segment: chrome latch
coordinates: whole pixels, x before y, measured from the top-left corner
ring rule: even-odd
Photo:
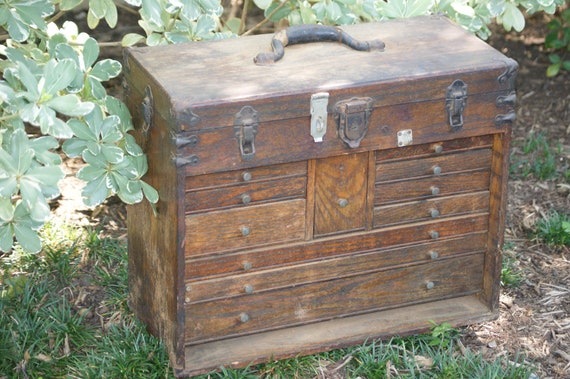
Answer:
[[[310,107],[311,114],[310,133],[314,140],[314,142],[322,142],[327,130],[327,110],[329,95],[329,93],[323,92],[321,93],[316,93],[311,96]]]
[[[411,129],[406,129],[397,132],[397,143],[398,147],[402,147],[407,146],[412,144],[413,140],[413,134]]]
[[[237,140],[242,160],[250,160],[254,158],[256,153],[255,146],[255,138],[258,132],[258,112],[250,106],[245,106],[235,115],[234,122],[234,130]]]
[[[338,128],[338,137],[342,140],[351,148],[357,148],[367,132],[369,125],[373,108],[373,98],[353,98],[345,101],[340,101],[335,104],[335,117]]]
[[[467,84],[458,79],[453,82],[447,89],[446,94],[446,106],[448,121],[452,131],[460,131],[464,124],[463,115],[467,100]]]

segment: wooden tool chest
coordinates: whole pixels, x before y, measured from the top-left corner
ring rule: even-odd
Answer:
[[[275,35],[127,50],[125,60],[129,105],[136,127],[136,138],[148,155],[149,171],[145,179],[160,191],[156,214],[147,202],[128,208],[130,298],[132,310],[166,344],[176,374],[184,377],[227,366],[240,366],[336,348],[376,338],[421,332],[434,323],[468,324],[497,317],[510,131],[514,116],[516,63],[444,18],[435,16],[342,27],[343,32],[314,26],[288,29]]]

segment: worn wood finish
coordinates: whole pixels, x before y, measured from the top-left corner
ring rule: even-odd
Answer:
[[[429,264],[398,268],[387,271],[360,274],[329,281],[311,283],[268,292],[258,292],[243,297],[213,301],[186,307],[186,339],[187,343],[237,336],[243,334],[318,321],[390,308],[396,305],[407,305],[419,302],[477,293],[481,288],[484,255],[478,254],[458,258],[434,262]]]
[[[414,178],[397,182],[377,183],[375,190],[375,201],[377,205],[393,203],[408,200],[423,199],[475,191],[487,190],[489,187],[489,181],[490,175],[488,169],[444,175],[432,175],[432,177],[423,177],[418,179]]]
[[[207,277],[213,277],[240,274],[267,268],[274,268],[280,266],[289,266],[306,261],[326,260],[342,256],[354,257],[355,254],[373,252],[377,249],[382,251],[381,260],[377,263],[384,267],[405,263],[412,257],[416,262],[428,256],[430,251],[437,251],[444,255],[448,255],[454,252],[461,253],[483,249],[487,239],[486,224],[457,223],[458,227],[452,230],[461,237],[453,236],[448,239],[441,238],[434,242],[427,236],[431,227],[432,223],[427,223],[419,230],[415,227],[404,229],[389,229],[367,234],[356,239],[353,235],[343,238],[332,238],[311,243],[290,245],[282,247],[244,251],[232,254],[225,254],[221,256],[197,258],[190,257],[186,264],[186,278],[190,281],[200,281]],[[387,244],[383,244],[382,240],[395,241],[398,234],[403,234],[416,239],[409,242],[420,243],[409,246],[392,248]],[[470,230],[474,225],[478,230]]]
[[[488,212],[489,208],[489,191],[478,192],[410,202],[401,203],[374,208],[374,226],[377,227],[409,222],[416,222],[468,213],[483,212]]]
[[[442,17],[434,16],[345,27],[348,33],[361,40],[382,39],[387,44],[384,52],[357,52],[334,43],[288,46],[284,59],[271,66],[256,66],[251,60],[257,53],[269,50],[270,35],[160,47],[127,49],[125,59],[127,104],[133,116],[136,138],[148,155],[149,169],[145,179],[160,191],[155,216],[149,204],[136,204],[128,208],[130,305],[135,313],[166,345],[176,376],[194,375],[225,366],[238,367],[346,346],[367,340],[428,330],[432,322],[459,325],[497,317],[510,137],[514,103],[516,63]],[[354,98],[371,99],[372,105],[367,132],[352,148],[339,138],[337,120],[346,119],[351,133],[361,129],[364,114],[339,116],[334,104]],[[316,142],[310,134],[311,94],[328,92],[327,131],[322,142]],[[463,126],[451,130],[446,109],[455,102],[446,100],[451,84],[458,80],[467,84],[467,101],[463,109]],[[239,146],[240,137],[255,135],[255,155],[242,156]]]
[[[368,153],[340,156],[316,161],[315,172],[316,176],[315,183],[315,210],[314,235],[318,236],[356,230],[364,229],[366,225],[366,212],[361,211],[367,209],[368,169]]]
[[[310,354],[358,344],[378,338],[388,338],[394,335],[394,330],[402,331],[399,336],[428,331],[433,324],[449,323],[453,326],[466,325],[495,318],[497,314],[490,311],[474,296],[466,296],[376,312],[283,329],[186,347],[186,361],[190,368],[205,367],[203,370],[194,369],[190,374],[194,374],[215,369],[222,365],[226,367],[243,367],[249,364],[265,362],[276,359],[275,350],[280,358],[290,358],[298,356],[299,349]]]
[[[410,155],[412,159],[379,163],[376,167],[377,172],[376,177],[381,178],[382,181],[388,181],[402,179],[406,179],[414,177],[440,175],[463,171],[474,170],[490,167],[492,153],[491,149],[484,149],[482,150],[472,150],[460,153],[449,154],[426,158],[420,158]]]
[[[185,224],[187,230],[192,233],[192,238],[186,240],[185,251],[186,255],[196,256],[211,253],[216,253],[267,244],[299,240],[305,239],[305,199],[299,199],[274,203],[207,213],[201,213],[187,216]],[[275,220],[283,220],[279,224]]]

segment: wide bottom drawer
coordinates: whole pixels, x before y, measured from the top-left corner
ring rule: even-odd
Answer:
[[[418,333],[426,331],[432,326],[432,322],[437,324],[446,323],[456,326],[491,320],[498,316],[498,312],[493,312],[475,295],[465,296],[375,312],[271,331],[234,338],[194,345],[185,346],[185,368],[178,368],[179,374],[186,375],[198,375],[223,366],[237,368],[268,361],[296,357],[301,352],[305,355],[358,344],[367,341],[399,335]]]
[[[303,324],[422,302],[477,293],[482,289],[484,254],[474,254],[466,256],[417,265],[392,269],[387,271],[374,272],[321,282],[308,284],[244,296],[196,304],[187,304],[186,309],[186,325],[185,336],[188,344],[231,337],[290,326]]]

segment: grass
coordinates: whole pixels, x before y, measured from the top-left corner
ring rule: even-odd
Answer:
[[[567,166],[564,163],[562,146],[559,142],[555,147],[551,147],[551,141],[546,137],[544,133],[536,133],[531,130],[528,134],[522,145],[522,149],[523,157],[518,159],[512,158],[513,164],[511,165],[510,172],[513,176],[521,176],[526,179],[531,176],[539,180],[546,180],[560,177],[564,180],[570,180],[570,173]]]
[[[86,233],[67,227],[48,225],[44,231],[45,247],[40,254],[30,255],[17,250],[9,254],[0,255],[0,373],[0,379],[17,378],[173,378],[166,351],[160,341],[147,333],[144,328],[129,311],[127,300],[127,260],[125,243],[110,238],[100,238],[96,231]],[[433,325],[430,333],[404,338],[396,338],[386,341],[372,341],[354,347],[280,361],[275,361],[242,369],[224,369],[197,377],[201,379],[230,378],[269,378],[273,379],[322,378],[324,373],[341,372],[347,378],[464,378],[528,378],[534,369],[519,356],[509,357],[505,355],[493,361],[488,361],[480,354],[465,348],[461,342],[461,332],[447,324]]]
[[[560,213],[556,211],[552,211],[551,213],[537,222],[535,234],[538,239],[552,246],[570,246],[570,214]]]

